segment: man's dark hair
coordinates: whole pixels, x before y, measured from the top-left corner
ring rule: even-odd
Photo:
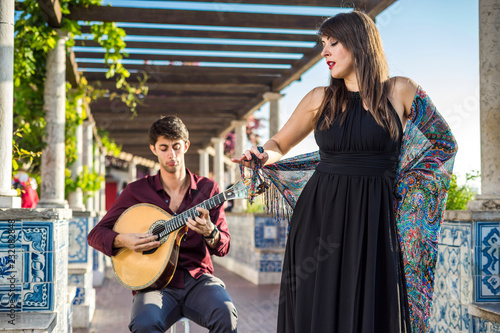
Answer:
[[[169,140],[176,140],[180,139],[186,142],[189,140],[189,133],[186,127],[180,118],[176,116],[163,116],[152,124],[149,133],[149,140],[151,145],[155,145],[158,140],[158,138],[162,136]]]

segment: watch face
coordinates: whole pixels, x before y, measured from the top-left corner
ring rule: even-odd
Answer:
[[[218,231],[217,227],[215,225],[214,228],[210,235],[208,236],[202,236],[205,238],[210,239],[214,238],[216,234]]]

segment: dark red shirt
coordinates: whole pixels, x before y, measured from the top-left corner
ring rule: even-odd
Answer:
[[[112,230],[116,221],[123,212],[133,205],[140,203],[148,203],[153,204],[163,209],[172,215],[179,214],[220,193],[218,184],[207,178],[196,175],[187,170],[187,174],[190,178],[191,184],[177,212],[172,212],[169,207],[170,197],[163,189],[160,178],[160,172],[156,175],[140,179],[130,184],[124,189],[110,209],[100,222],[91,230],[87,238],[88,244],[108,256],[112,256],[117,253],[118,249],[112,246],[117,233]],[[186,269],[195,279],[205,273],[213,274],[213,264],[210,255],[224,256],[228,253],[230,245],[230,236],[225,217],[223,205],[220,205],[210,210],[210,218],[220,231],[220,241],[215,249],[211,249],[200,235],[190,229],[180,245],[178,267],[168,287],[184,288],[184,273]]]

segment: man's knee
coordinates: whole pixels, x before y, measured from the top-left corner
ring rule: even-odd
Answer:
[[[232,302],[227,301],[222,303],[214,309],[210,322],[212,323],[211,331],[218,332],[236,332],[237,322],[238,317],[236,308]]]
[[[136,333],[153,333],[160,332],[162,333],[166,331],[166,327],[165,329],[164,324],[161,320],[160,321],[158,316],[153,315],[152,312],[147,311],[143,311],[132,318],[129,326],[129,331]]]

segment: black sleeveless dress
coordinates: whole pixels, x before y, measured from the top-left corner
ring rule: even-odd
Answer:
[[[278,318],[278,333],[383,333],[410,332],[404,287],[404,277],[398,243],[393,202],[393,189],[402,134],[401,124],[398,119],[400,135],[397,141],[392,140],[388,132],[378,125],[371,114],[364,109],[358,93],[350,93],[344,121],[341,125],[337,118],[328,130],[315,130],[315,137],[320,150],[321,161],[299,198],[292,217],[290,232],[287,242],[282,277]]]

